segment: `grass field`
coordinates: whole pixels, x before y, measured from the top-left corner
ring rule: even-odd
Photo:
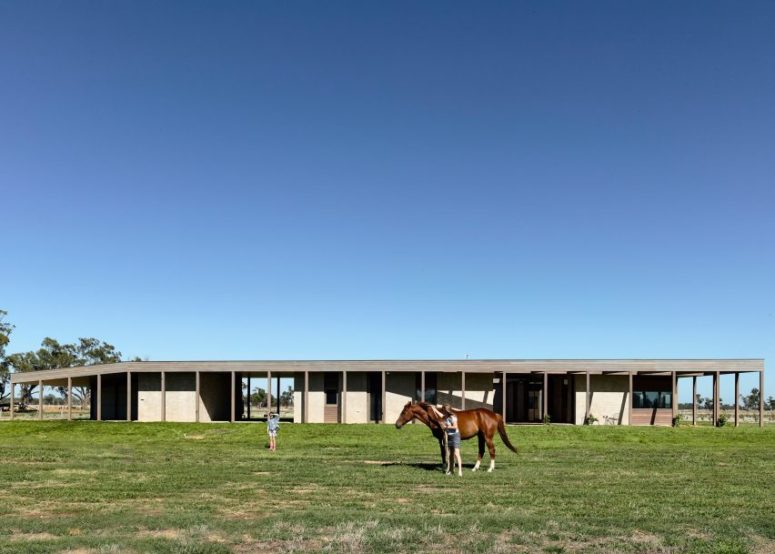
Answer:
[[[416,425],[397,430],[391,426],[283,425],[276,455],[266,450],[264,424],[144,424],[77,422],[0,422],[0,552],[267,552],[271,551],[600,552],[775,552],[775,430],[751,427],[712,429],[543,426],[509,427],[509,435],[522,451],[515,456],[497,440],[498,464],[494,474],[466,472],[463,478],[445,476],[438,468],[438,450],[426,427]],[[467,441],[462,450],[469,467],[475,458],[475,442]]]

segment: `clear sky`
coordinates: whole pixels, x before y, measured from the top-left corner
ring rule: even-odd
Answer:
[[[93,335],[114,344],[126,355],[162,359],[373,358],[764,357],[775,361],[775,4],[768,2],[187,2],[0,2],[0,306],[16,326],[9,351],[35,349],[46,335],[65,341]],[[731,377],[723,379],[722,397],[731,400]],[[767,394],[775,394],[775,371],[770,370]]]

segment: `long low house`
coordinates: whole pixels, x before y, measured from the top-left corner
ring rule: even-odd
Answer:
[[[764,359],[515,360],[207,361],[128,362],[11,374],[11,383],[59,387],[91,387],[93,420],[182,421],[239,421],[245,419],[244,390],[250,390],[250,379],[260,379],[267,383],[293,380],[293,418],[294,422],[334,423],[393,423],[407,401],[423,399],[436,404],[447,403],[462,410],[484,406],[502,414],[508,423],[534,423],[548,421],[555,423],[582,424],[589,419],[601,423],[624,425],[670,425],[677,411],[677,387],[688,380],[696,400],[697,377],[711,376],[713,384],[713,422],[720,416],[719,380],[722,375],[735,375],[735,399],[739,398],[739,375],[744,372],[759,372],[759,390],[764,390]],[[763,422],[763,394],[759,420]],[[273,406],[271,389],[267,400]],[[735,423],[739,420],[736,400]],[[696,403],[692,415],[696,420]]]

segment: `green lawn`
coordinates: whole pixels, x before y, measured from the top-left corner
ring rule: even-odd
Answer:
[[[16,421],[0,423],[0,552],[218,552],[307,551],[566,552],[775,552],[775,428],[651,428],[543,426],[509,427],[509,435],[522,451],[515,456],[496,439],[498,458],[494,474],[466,472],[461,480],[438,471],[438,448],[426,428],[418,424],[397,431],[393,426],[283,425],[276,455],[266,450],[264,424],[162,424]],[[475,459],[476,442],[464,442],[463,459],[469,466]]]

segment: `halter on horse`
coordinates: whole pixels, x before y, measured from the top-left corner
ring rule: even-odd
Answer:
[[[490,464],[488,472],[493,471],[495,464],[495,448],[493,440],[496,430],[507,448],[517,454],[517,449],[509,442],[502,416],[484,407],[470,410],[454,410],[458,420],[458,426],[462,440],[467,440],[475,436],[478,438],[478,459],[472,471],[476,471],[480,466],[486,443],[490,456]],[[444,442],[444,433],[441,423],[444,418],[443,414],[434,406],[426,402],[408,402],[404,407],[395,424],[399,429],[407,423],[415,419],[422,421],[428,427],[439,442],[442,458],[442,465],[446,466],[447,454]]]

